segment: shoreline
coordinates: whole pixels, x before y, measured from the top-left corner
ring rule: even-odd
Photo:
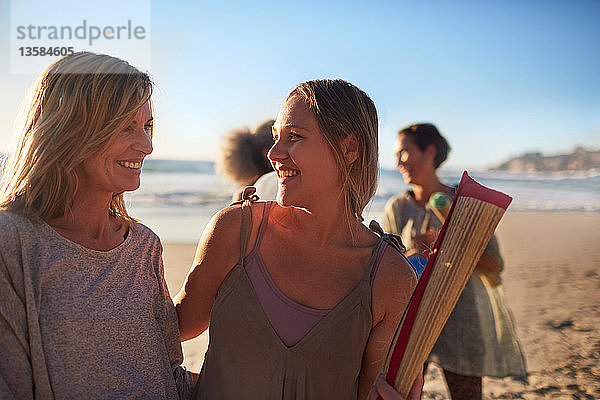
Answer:
[[[519,340],[526,359],[529,376],[529,384],[510,378],[483,378],[484,399],[503,398],[518,398],[533,399],[543,397],[600,398],[600,342],[597,331],[600,321],[600,221],[600,212],[542,212],[508,211],[501,221],[496,232],[505,266],[502,276],[506,302],[513,315]],[[165,274],[172,297],[179,290],[193,260],[195,244],[165,242],[164,247]],[[207,332],[199,337],[184,343],[185,365],[193,371],[199,371],[208,339]],[[448,397],[440,369],[430,367],[425,383],[423,399],[439,399]]]
[[[162,244],[172,246],[191,245],[195,246],[202,233],[205,225],[209,222],[210,218],[221,209],[217,209],[214,213],[205,213],[199,216],[179,215],[153,215],[139,216],[134,214],[139,221],[153,230],[161,239]],[[591,218],[600,217],[600,211],[580,210],[511,210],[510,206],[503,219],[507,218],[511,215],[527,216],[534,215],[546,215],[550,216],[569,215],[586,215]],[[383,210],[373,210],[365,214],[365,221],[369,221],[372,219],[379,220],[383,213]]]

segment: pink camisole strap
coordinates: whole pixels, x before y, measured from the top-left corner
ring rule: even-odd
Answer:
[[[317,309],[306,306],[295,301],[286,296],[277,286],[269,274],[259,253],[259,249],[267,224],[269,211],[272,205],[269,201],[264,207],[262,218],[254,247],[244,260],[244,267],[249,280],[264,312],[272,327],[285,345],[291,347],[298,343],[304,337],[332,310],[329,309]],[[369,265],[368,282],[372,283],[380,260],[387,245],[386,241],[380,240],[375,247]]]

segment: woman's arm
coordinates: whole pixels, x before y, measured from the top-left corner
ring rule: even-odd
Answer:
[[[156,239],[157,244],[153,250],[159,254],[154,253],[149,261],[153,263],[156,275],[156,279],[158,284],[158,290],[153,290],[154,297],[152,302],[157,321],[162,332],[165,347],[173,376],[178,393],[180,399],[187,399],[191,398],[196,380],[198,375],[185,369],[182,365],[183,361],[183,355],[180,336],[178,328],[178,321],[173,302],[171,298],[164,274],[163,253],[163,249],[157,236]],[[143,269],[143,265],[138,267]]]
[[[496,275],[500,273],[501,269],[500,265],[488,252],[484,252],[476,265],[476,269],[481,272],[490,275]]]
[[[240,206],[233,206],[225,209],[216,214],[207,225],[198,244],[193,265],[182,288],[174,298],[175,307],[178,315],[179,328],[182,341],[194,338],[206,330],[209,325],[211,311],[216,294],[221,284],[229,272],[235,265],[239,259],[240,247],[240,230],[242,215]]]
[[[417,283],[416,275],[404,257],[395,250],[388,247],[380,263],[379,268],[374,280],[372,290],[372,303],[373,325],[363,357],[363,362],[359,380],[359,399],[366,399],[369,392],[379,373],[388,351],[391,341]]]
[[[39,352],[41,344],[38,326],[34,324],[39,316],[33,307],[28,311],[28,300],[33,303],[35,294],[28,297],[27,293],[34,293],[26,283],[31,281],[25,275],[29,269],[29,265],[23,265],[23,249],[20,245],[20,237],[18,231],[10,221],[8,215],[0,212],[0,352],[2,359],[0,363],[0,399],[34,399],[34,382],[38,385],[36,389],[41,397],[51,393],[47,379],[37,381],[32,364],[37,363],[38,369],[42,372],[39,376],[46,376],[43,363],[43,355]]]
[[[0,292],[2,299],[0,303],[0,353],[2,357],[0,364],[0,399],[33,399],[34,395],[33,386],[34,379],[30,358],[26,314],[24,300],[15,288],[6,267],[3,262],[3,258],[0,251]]]
[[[386,381],[384,376],[380,375],[377,379],[369,395],[368,400],[374,400],[380,397],[382,400],[419,400],[421,396],[423,384],[423,371],[422,368],[420,372],[417,376],[409,393],[407,398],[405,399]]]
[[[483,254],[478,263],[476,267],[479,271],[488,275],[491,277],[495,276],[498,277],[503,268],[503,261],[501,256],[499,247],[498,242],[495,235],[490,239],[487,245]]]

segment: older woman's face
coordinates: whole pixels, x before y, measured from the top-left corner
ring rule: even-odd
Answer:
[[[267,155],[278,175],[278,189],[277,200],[281,205],[307,207],[322,201],[331,201],[339,196],[339,172],[334,156],[320,130],[317,120],[303,99],[295,96],[287,101],[282,108],[273,126],[273,132],[275,143]]]
[[[85,185],[86,190],[97,192],[118,193],[135,190],[139,187],[141,170],[144,158],[152,152],[152,128],[153,120],[151,108],[149,102],[139,109],[133,120],[125,130],[115,133],[107,148],[86,160],[77,170],[80,180],[80,185]]]

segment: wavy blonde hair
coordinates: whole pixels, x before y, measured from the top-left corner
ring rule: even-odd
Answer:
[[[23,130],[4,170],[0,194],[0,210],[6,210],[27,216],[48,219],[59,218],[69,213],[78,187],[76,168],[91,156],[106,148],[115,134],[126,128],[131,122],[140,108],[150,100],[153,85],[150,77],[122,60],[111,56],[86,52],[79,52],[59,59],[50,65],[38,78]],[[122,193],[114,193],[109,208],[109,214],[122,218],[129,226],[135,221],[127,212]]]
[[[376,191],[378,178],[378,120],[377,111],[374,103],[366,93],[357,87],[342,79],[321,79],[308,81],[298,85],[290,91],[286,98],[286,102],[293,97],[298,96],[306,102],[316,119],[322,134],[334,155],[338,168],[344,199],[346,220],[351,230],[354,225],[352,221],[358,220],[362,222],[362,212]],[[351,164],[346,163],[341,144],[342,140],[351,134],[355,136],[358,144],[358,158]]]

